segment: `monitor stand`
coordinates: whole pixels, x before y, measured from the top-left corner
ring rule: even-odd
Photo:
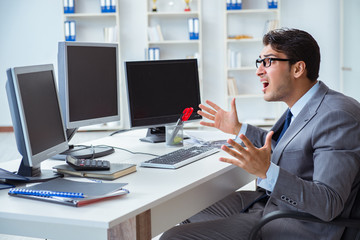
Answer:
[[[80,146],[69,145],[69,149],[59,154],[52,157],[52,159],[59,160],[65,160],[67,155],[70,155],[76,158],[81,159],[86,159],[97,158],[105,156],[114,153],[114,148],[109,146],[96,146],[78,145]],[[66,132],[67,137],[69,142],[73,136],[74,136],[77,131],[77,127],[72,129],[67,129]]]
[[[65,160],[66,156],[69,155],[79,159],[86,159],[97,158],[105,156],[114,153],[114,148],[107,146],[83,146],[85,145],[80,146],[76,146],[70,145],[68,150],[65,151],[51,158],[54,159],[61,160]]]
[[[42,182],[65,176],[63,174],[59,174],[51,170],[41,170],[40,165],[38,166],[33,166],[31,167],[27,166],[26,167],[22,160],[18,171],[17,174],[26,178],[26,180],[13,180],[14,182],[18,181],[25,182]]]
[[[165,142],[165,127],[156,127],[154,128],[149,128],[147,132],[146,137],[142,138],[140,138],[140,140],[145,142],[156,143]]]

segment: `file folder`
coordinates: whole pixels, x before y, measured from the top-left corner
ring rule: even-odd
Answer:
[[[64,5],[64,13],[66,14],[70,13],[74,13],[75,11],[75,5],[74,0],[65,0],[63,1]]]
[[[100,2],[101,12],[104,13],[106,12],[105,1],[106,0],[100,0]]]
[[[194,18],[193,20],[194,28],[194,35],[193,33],[194,37],[194,40],[198,40],[199,38],[199,20],[198,18]]]
[[[148,60],[160,60],[160,48],[155,47],[157,48],[149,48],[148,51]]]
[[[189,39],[192,40],[194,39],[194,20],[193,18],[189,18],[188,21],[188,27],[189,35]]]

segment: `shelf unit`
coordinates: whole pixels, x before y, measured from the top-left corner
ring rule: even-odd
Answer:
[[[147,16],[146,21],[146,36],[145,59],[148,59],[148,48],[158,48],[160,52],[159,60],[172,59],[197,58],[198,62],[200,85],[202,90],[202,25],[201,0],[190,0],[190,11],[185,11],[186,4],[184,0],[177,0],[159,1],[147,0],[146,12]],[[197,18],[199,21],[198,27],[199,39],[190,41],[188,25],[188,20],[193,18]],[[156,31],[157,39],[151,39],[150,29]],[[155,4],[157,11],[153,11],[154,4]],[[159,28],[161,33],[159,35]]]
[[[228,10],[226,6],[226,1],[224,1],[224,18],[225,27],[224,31],[225,55],[225,79],[227,87],[225,96],[229,107],[232,99],[236,99],[239,120],[253,124],[267,126],[273,124],[282,112],[284,106],[280,103],[270,103],[263,100],[262,87],[256,75],[255,59],[258,57],[263,47],[262,42],[262,36],[269,30],[280,26],[280,1],[276,9],[268,7],[266,0],[242,0],[242,9],[232,10]]]
[[[75,0],[75,13],[63,13],[64,21],[70,21],[72,20],[76,22],[76,41],[95,42],[119,42],[120,37],[119,32],[120,20],[118,11],[119,5],[119,0],[114,0],[116,5],[116,12],[102,13],[101,11],[100,0]],[[105,38],[104,28],[114,28],[114,36],[111,41]]]
[[[119,4],[119,0],[113,0],[116,8],[115,12],[101,12],[101,0],[74,0],[75,4],[75,13],[63,13],[63,21],[75,21],[76,31],[76,41],[81,42],[110,42],[118,44],[119,69],[122,69],[120,55],[120,27]],[[103,125],[96,125],[80,128],[83,130],[116,130],[122,128],[123,124],[123,119],[118,122],[114,122]],[[110,29],[110,34],[105,35],[105,28]],[[120,111],[123,111],[122,100],[121,102]],[[120,84],[121,86],[121,75],[119,71]],[[64,41],[65,37],[65,29],[64,32]],[[60,0],[64,2],[65,0]]]

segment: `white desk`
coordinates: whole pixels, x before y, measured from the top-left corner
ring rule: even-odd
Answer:
[[[145,168],[139,167],[137,172],[120,178],[114,181],[128,183],[127,187],[131,192],[126,196],[77,208],[33,200],[12,197],[7,195],[7,190],[0,191],[0,233],[6,234],[62,240],[81,239],[93,240],[110,239],[150,239],[196,213],[253,180],[255,178],[241,169],[218,161],[219,156],[227,153],[221,152],[175,170]],[[136,130],[93,141],[92,144],[102,144],[120,147],[133,151],[147,152],[160,155],[178,149],[169,147],[162,143],[155,144],[139,142],[139,138],[145,136],[145,130]],[[139,163],[153,157],[146,155],[134,155],[117,149],[114,154],[104,157],[112,162],[128,162]],[[0,165],[0,167],[9,170],[17,170],[20,161],[12,161]],[[42,168],[45,169],[61,163],[54,160],[43,162]]]

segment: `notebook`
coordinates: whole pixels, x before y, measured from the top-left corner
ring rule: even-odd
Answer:
[[[101,201],[108,199],[117,197],[128,194],[129,190],[122,188],[128,183],[113,183],[91,182],[87,182],[77,181],[60,178],[27,187],[15,188],[10,189],[8,194],[11,196],[32,199],[78,207]],[[71,194],[78,194],[75,196],[71,196]],[[83,197],[79,197],[80,194]]]
[[[70,175],[84,177],[101,179],[106,180],[113,180],[118,178],[136,171],[136,164],[124,163],[111,163],[110,168],[110,170],[92,171],[77,171],[67,164],[64,164],[53,167],[58,173],[63,174],[68,174]]]

